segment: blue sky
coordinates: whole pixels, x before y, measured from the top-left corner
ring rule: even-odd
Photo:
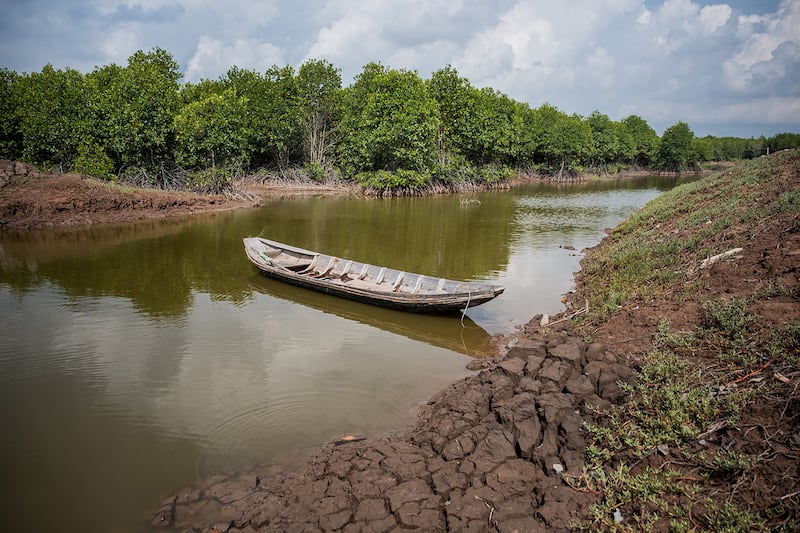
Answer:
[[[125,65],[133,52],[160,47],[174,54],[186,81],[219,78],[233,65],[262,72],[274,64],[298,66],[307,59],[326,59],[341,70],[345,86],[372,60],[390,67],[415,70],[424,77],[449,64],[478,87],[490,86],[534,107],[547,102],[566,112],[587,115],[596,109],[616,120],[635,113],[648,121],[658,133],[678,121],[686,121],[697,135],[769,136],[783,131],[800,132],[800,0],[733,0],[718,3],[688,0],[365,0],[228,0],[6,0],[0,26],[0,66],[19,72],[38,72],[45,64],[87,72],[110,63]]]

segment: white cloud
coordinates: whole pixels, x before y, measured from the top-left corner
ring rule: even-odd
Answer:
[[[236,66],[240,68],[263,72],[273,65],[281,66],[285,65],[281,50],[270,43],[239,39],[227,46],[222,42],[206,36],[201,36],[194,53],[188,62],[188,67],[185,73],[185,78],[189,81],[197,81],[203,78],[217,77],[227,72],[231,67]]]
[[[727,23],[731,16],[732,10],[727,4],[717,4],[719,5],[706,6],[701,9],[696,21],[696,23],[704,35],[708,36],[714,34]]]
[[[702,6],[692,0],[666,0],[655,12],[645,9],[636,21],[651,32],[651,42],[655,43],[661,53],[672,54],[679,50],[697,45],[698,39],[707,38],[719,33],[729,21],[732,13],[731,7],[726,4],[719,4]]]
[[[733,59],[744,66],[748,67],[760,61],[768,61],[780,42],[800,40],[800,2],[785,0],[781,4],[780,9],[774,14],[755,17],[739,17],[739,35],[743,38],[743,42]]]
[[[351,1],[328,1],[318,15],[322,22],[303,59],[325,58],[341,69],[346,79],[358,74],[364,65],[373,61],[379,61],[389,67],[416,70],[425,75],[452,62],[452,58],[478,22],[483,20],[487,6],[480,2],[469,1],[436,2],[425,0],[408,0],[398,1],[380,0],[372,2]]]
[[[307,55],[308,58],[325,58],[334,63],[350,63],[349,57],[364,57],[364,50],[372,50],[378,53],[384,46],[379,32],[374,29],[369,18],[363,14],[353,13],[341,17],[320,29],[316,41],[311,47]],[[377,54],[375,59],[379,60]]]
[[[800,1],[784,0],[776,13],[758,16],[743,16],[739,18],[737,34],[741,41],[734,55],[724,62],[723,69],[728,86],[738,92],[749,92],[767,89],[771,85],[773,90],[781,91],[777,84],[789,77],[790,83],[790,90],[797,94],[800,88],[797,82],[798,70],[800,66]]]
[[[100,48],[106,57],[125,57],[130,56],[132,52],[136,50],[141,28],[138,23],[129,23],[112,30],[104,37]]]

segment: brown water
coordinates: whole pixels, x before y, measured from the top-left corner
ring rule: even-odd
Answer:
[[[541,186],[475,195],[409,199],[297,198],[269,201],[263,208],[186,219],[67,231],[0,233],[0,428],[0,515],[9,531],[139,531],[162,498],[213,473],[261,461],[287,462],[342,434],[377,434],[413,423],[417,407],[445,385],[466,375],[468,356],[487,352],[491,334],[512,332],[536,313],[561,311],[560,296],[570,288],[579,257],[576,251],[599,242],[605,228],[614,226],[675,181],[651,178],[563,187]],[[490,303],[468,310],[466,316],[430,317],[402,313],[337,299],[263,278],[245,258],[241,238],[256,235],[352,259],[442,277],[502,284],[507,292]]]

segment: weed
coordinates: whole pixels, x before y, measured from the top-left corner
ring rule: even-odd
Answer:
[[[760,300],[773,298],[781,296],[786,296],[790,294],[789,290],[781,279],[769,280],[766,284],[761,286],[751,297],[755,300]]]
[[[771,337],[767,345],[768,352],[771,358],[781,360],[793,365],[800,365],[800,320],[785,324],[784,328],[780,330],[772,332]]]
[[[592,462],[605,462],[611,460],[611,454],[610,450],[604,447],[593,444],[587,446],[586,451],[587,458]]]
[[[800,191],[794,190],[782,193],[777,203],[776,208],[777,212],[792,212],[800,210]]]
[[[693,333],[689,332],[684,332],[672,333],[670,330],[670,320],[662,317],[657,326],[657,330],[654,336],[654,346],[663,349],[691,348],[694,344],[696,339]]]
[[[602,423],[586,424],[586,463],[581,475],[566,481],[600,496],[592,509],[591,523],[579,525],[581,529],[619,531],[766,531],[769,525],[796,524],[796,510],[765,509],[762,514],[740,507],[703,486],[697,476],[730,485],[754,467],[755,456],[735,450],[692,452],[700,435],[732,428],[740,421],[744,407],[775,387],[786,389],[778,380],[750,380],[751,376],[760,375],[768,359],[787,377],[786,366],[800,365],[800,319],[768,332],[759,328],[752,303],[779,297],[800,297],[800,289],[777,279],[759,285],[750,297],[701,302],[697,297],[711,282],[709,276],[695,274],[706,251],[718,250],[722,231],[733,226],[740,235],[746,225],[762,221],[766,215],[800,210],[800,193],[791,191],[775,194],[761,182],[769,177],[770,160],[765,158],[745,163],[742,167],[682,186],[660,196],[614,230],[601,246],[586,254],[583,265],[592,312],[581,320],[587,326],[636,301],[655,302],[666,294],[672,303],[698,302],[704,309],[699,326],[693,331],[674,331],[666,318],[659,321],[636,383],[618,383],[628,399],[604,412]],[[669,468],[682,468],[682,476]]]
[[[757,513],[753,513],[745,509],[739,509],[731,501],[725,501],[723,505],[719,507],[712,505],[707,509],[706,516],[708,523],[708,530],[718,533],[736,533],[746,531],[769,531],[766,525]]]
[[[584,477],[595,480],[592,490],[602,494],[601,500],[590,507],[593,523],[587,527],[594,532],[599,529],[628,531],[634,524],[634,530],[647,531],[651,530],[663,515],[681,515],[687,512],[670,503],[670,496],[685,496],[693,494],[693,489],[679,482],[680,473],[671,470],[665,471],[649,468],[645,468],[636,473],[623,464],[609,472],[584,472]],[[636,513],[623,513],[620,509],[636,509]]]
[[[673,352],[668,347],[695,347],[700,340],[691,335],[677,335],[670,332],[669,321],[661,320],[653,343],[662,347],[649,353],[636,384],[619,383],[620,388],[628,394],[629,400],[624,404],[613,407],[603,425],[584,424],[590,442],[587,448],[587,464],[580,479],[574,480],[588,489],[604,495],[592,510],[593,522],[589,529],[627,530],[631,528],[647,531],[669,520],[677,531],[690,529],[686,518],[698,488],[693,483],[680,481],[678,473],[665,469],[638,468],[618,463],[612,468],[608,467],[626,451],[642,458],[654,454],[661,444],[679,448],[716,422],[728,427],[735,423],[749,395],[744,391],[726,391],[725,395],[709,384],[714,377],[705,375],[706,371]],[[687,457],[715,478],[734,478],[752,463],[752,457],[734,452],[722,452],[710,458],[705,456]],[[613,519],[615,509],[626,508],[637,510],[624,527]]]
[[[726,338],[734,343],[739,343],[745,338],[748,326],[756,320],[756,316],[747,312],[747,300],[740,298],[733,298],[732,300],[719,302],[711,301],[706,302],[704,306],[706,317],[705,315],[704,325],[719,330],[724,334]]]
[[[734,479],[746,469],[752,466],[754,460],[752,456],[734,451],[719,450],[710,459],[706,453],[697,454],[694,458],[705,470],[705,475],[710,478],[721,479]]]

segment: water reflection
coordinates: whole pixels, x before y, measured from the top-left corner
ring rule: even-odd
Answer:
[[[263,223],[258,235],[312,250],[373,264],[440,277],[470,281],[487,279],[506,264],[510,251],[510,237],[515,231],[515,203],[512,196],[501,193],[484,193],[480,205],[464,205],[455,197],[366,199],[349,197],[342,197],[321,201],[317,199],[301,199],[275,201],[265,205],[262,211]]]
[[[442,316],[432,315],[416,315],[331,296],[281,282],[256,273],[250,280],[251,285],[255,290],[276,298],[296,303],[363,324],[368,325],[424,343],[478,357],[491,354],[496,349],[489,333],[467,316],[462,317],[461,313],[454,313]]]

